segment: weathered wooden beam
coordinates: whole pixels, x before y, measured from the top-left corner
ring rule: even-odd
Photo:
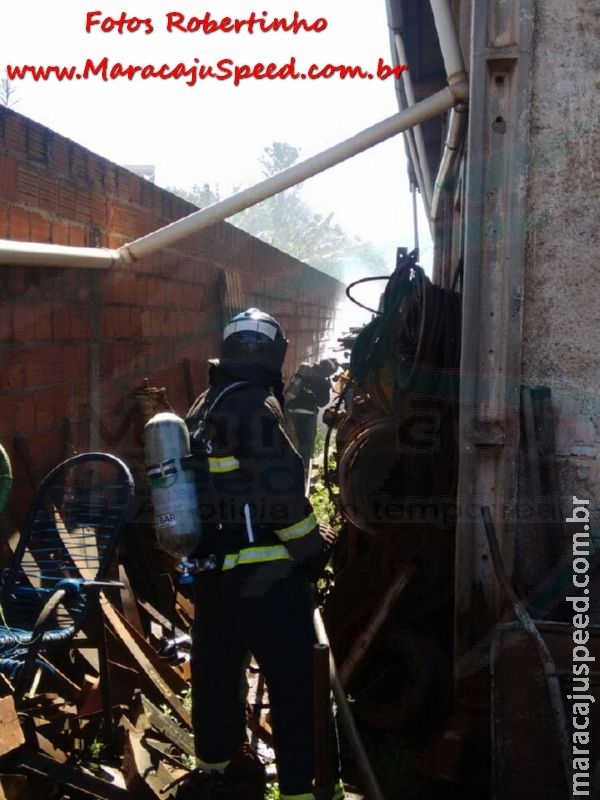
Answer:
[[[408,562],[403,564],[397,575],[391,583],[375,609],[363,631],[354,642],[350,651],[339,669],[339,679],[343,687],[347,686],[349,681],[364,658],[375,638],[383,626],[409,582],[416,569],[414,563]]]
[[[162,734],[185,754],[194,757],[195,753],[194,743],[192,735],[187,731],[179,726],[176,721],[172,719],[162,711],[146,697],[142,694],[141,699],[145,714],[153,728]]]
[[[8,696],[0,699],[0,757],[15,750],[25,743],[25,739],[12,696]]]
[[[60,764],[49,757],[28,747],[24,747],[18,754],[17,758],[11,760],[9,771],[44,777],[44,779],[53,781],[77,791],[78,794],[87,795],[95,800],[131,800],[131,794],[124,789],[88,774],[68,764]]]
[[[127,732],[121,769],[128,789],[134,797],[140,800],[161,800],[160,790],[155,773],[155,769],[150,754],[142,742],[142,734],[130,728]]]
[[[0,775],[0,800],[19,800],[26,795],[26,790],[32,788],[28,786],[28,777],[23,775],[9,774],[11,775]]]
[[[158,690],[164,700],[172,709],[186,726],[191,727],[191,715],[181,701],[179,695],[189,688],[186,682],[182,680],[168,664],[161,660],[157,653],[110,603],[104,601],[102,608],[106,621],[117,638],[124,646],[139,669],[140,678],[142,685],[150,686],[152,690]]]
[[[186,633],[183,629],[175,624],[165,616],[157,609],[153,605],[146,601],[138,599],[138,604],[140,608],[148,617],[152,621],[156,622],[164,628],[166,635],[181,636]]]
[[[123,614],[130,624],[140,635],[144,634],[135,595],[132,589],[129,577],[123,565],[119,563],[119,580],[123,585],[124,588],[121,591],[121,601],[123,609]]]

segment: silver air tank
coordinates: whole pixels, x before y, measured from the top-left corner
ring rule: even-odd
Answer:
[[[150,485],[154,514],[155,528],[160,546],[175,557],[185,561],[200,543],[202,530],[198,494],[193,470],[185,468],[183,459],[190,454],[190,441],[188,429],[183,419],[171,412],[159,412],[145,424],[144,433],[146,474]]]

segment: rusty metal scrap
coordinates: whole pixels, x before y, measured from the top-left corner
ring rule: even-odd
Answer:
[[[77,792],[76,796],[87,797],[97,800],[123,800],[130,799],[131,795],[125,789],[98,778],[68,764],[62,764],[42,753],[24,746],[11,760],[6,766],[13,772],[42,777],[46,780],[53,781],[68,789],[73,789]]]
[[[25,738],[17,716],[13,698],[9,696],[0,699],[0,757],[11,752],[21,746],[25,742]]]
[[[54,687],[45,672],[34,697],[26,697],[17,711],[10,695],[0,699],[0,798],[29,798],[44,778],[43,791],[56,798],[110,800],[135,797],[141,800],[162,800],[173,796],[180,781],[188,774],[194,763],[194,748],[190,712],[181,697],[190,687],[175,667],[163,659],[159,653],[115,605],[102,597],[101,610],[107,634],[113,720],[112,728],[106,725],[99,682],[97,653],[89,649],[67,652],[48,665],[58,684]],[[262,756],[273,761],[270,728],[264,720],[266,691],[261,673],[250,670],[251,699],[256,705],[249,728],[256,744],[260,736]],[[159,626],[164,636],[172,634],[173,624],[145,600],[137,601],[140,627]],[[54,689],[66,688],[69,700]]]
[[[180,694],[188,688],[186,683],[160,659],[158,655],[113,606],[109,603],[105,603],[102,608],[109,627],[128,652],[132,661],[138,665],[141,684],[148,685],[153,693],[160,693],[165,702],[170,706],[184,724],[191,726],[191,718],[190,713],[184,706],[180,699]]]

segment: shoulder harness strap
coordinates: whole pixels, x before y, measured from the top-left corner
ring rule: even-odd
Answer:
[[[214,410],[224,396],[237,389],[250,385],[250,381],[240,381],[230,384],[225,387],[221,391],[210,404],[206,403],[202,411],[195,430],[192,435],[192,439],[199,444],[203,445],[207,453],[212,452],[212,446],[210,442],[206,440],[204,435],[209,416]]]

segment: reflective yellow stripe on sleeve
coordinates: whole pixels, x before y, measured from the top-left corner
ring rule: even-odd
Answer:
[[[233,471],[239,468],[239,461],[232,455],[230,456],[208,457],[209,470],[211,474],[224,473]]]
[[[222,571],[230,570],[239,565],[267,562],[278,560],[291,560],[291,557],[285,546],[281,545],[267,545],[269,546],[245,548],[238,553],[225,555]]]
[[[284,542],[299,538],[305,535],[318,525],[314,513],[312,513],[302,520],[288,527],[275,530],[275,532],[279,539]]]

